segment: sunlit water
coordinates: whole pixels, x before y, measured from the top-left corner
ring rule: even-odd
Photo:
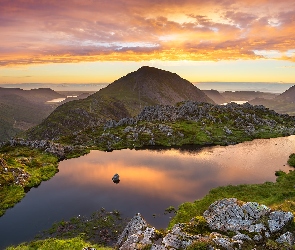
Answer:
[[[164,215],[164,209],[172,205],[176,207],[186,201],[193,201],[206,195],[210,189],[222,185],[252,183],[262,183],[266,181],[275,181],[275,170],[283,170],[287,172],[292,169],[285,164],[290,154],[295,152],[295,135],[290,137],[262,140],[256,140],[226,147],[220,146],[184,151],[174,149],[157,151],[147,150],[123,150],[110,152],[94,151],[85,156],[60,162],[58,174],[47,182],[43,182],[38,188],[33,188],[20,203],[13,208],[8,210],[0,220],[0,249],[8,245],[30,240],[39,232],[49,228],[54,222],[80,215],[89,215],[93,212],[103,207],[110,211],[119,210],[124,216],[131,217],[139,211],[149,223],[158,228],[165,228],[169,220],[169,215]],[[111,179],[115,173],[119,174],[121,180],[119,184],[114,184]]]
[[[53,99],[49,101],[46,102],[48,103],[58,103],[63,101],[67,99],[65,98],[55,98],[57,99]]]

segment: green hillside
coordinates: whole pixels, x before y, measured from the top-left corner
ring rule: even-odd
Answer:
[[[30,130],[27,135],[29,139],[52,139],[57,140],[63,136],[72,136],[83,131],[96,127],[111,119],[117,121],[125,117],[132,117],[139,114],[144,107],[158,104],[165,105],[173,105],[178,102],[187,100],[215,103],[200,90],[191,83],[177,75],[160,69],[149,67],[143,67],[136,71],[130,73],[85,99],[81,100],[73,101],[64,104],[60,106],[46,119],[38,126]]]

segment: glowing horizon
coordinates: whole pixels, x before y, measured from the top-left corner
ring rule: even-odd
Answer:
[[[82,2],[74,0],[64,2],[55,0],[47,1],[1,0],[0,17],[0,83],[44,82],[49,83],[110,83],[122,76],[144,65],[152,66],[171,71],[192,82],[278,82],[295,83],[295,3],[291,0],[278,1],[250,0],[246,1],[238,0],[229,2],[225,0],[217,1],[186,0],[182,1],[170,0],[151,1],[117,0],[107,2],[86,0]]]

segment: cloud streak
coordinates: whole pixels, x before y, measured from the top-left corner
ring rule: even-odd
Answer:
[[[189,0],[180,1],[172,0],[155,1],[147,0],[138,1],[132,0],[97,1],[87,0],[81,1],[75,0],[69,1],[47,0],[0,0],[0,30],[1,34],[0,47],[0,66],[52,63],[68,63],[86,61],[123,61],[176,60],[211,61],[266,58],[270,59],[295,61],[294,55],[286,52],[295,49],[295,4],[293,0],[275,1],[251,0],[245,1],[211,0],[213,1]],[[280,56],[270,57],[271,53],[257,53],[257,51],[276,51]]]

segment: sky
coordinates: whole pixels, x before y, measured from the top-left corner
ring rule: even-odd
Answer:
[[[69,0],[65,1],[55,0],[0,0],[0,84],[31,83],[109,83],[145,65],[152,66],[171,71],[192,82],[266,82],[295,83],[295,0],[289,0],[139,0]]]

